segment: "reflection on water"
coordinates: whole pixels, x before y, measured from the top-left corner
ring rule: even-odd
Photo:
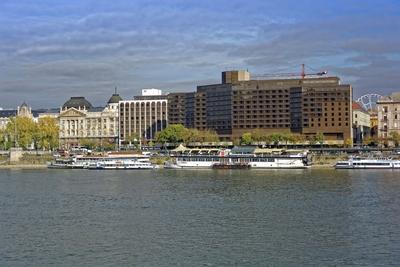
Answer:
[[[395,171],[309,170],[179,170],[123,171],[53,170],[36,170],[32,171],[0,171],[0,265],[47,265],[68,266],[91,265],[102,266],[133,265],[164,266],[177,265],[244,266],[267,265],[396,265],[400,260],[400,230],[398,226],[400,210],[400,172]]]

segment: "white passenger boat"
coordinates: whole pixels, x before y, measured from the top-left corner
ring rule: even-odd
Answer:
[[[191,150],[185,153],[179,153],[171,156],[172,160],[163,166],[166,168],[214,168],[227,169],[266,168],[284,168],[288,169],[307,168],[307,151],[297,151],[294,153],[288,153],[279,149],[279,153],[274,154],[269,150],[264,149],[264,150],[252,148],[246,149],[237,148],[231,150],[203,151],[199,151]]]
[[[396,160],[389,158],[368,158],[352,157],[347,160],[343,161],[339,161],[335,164],[335,168],[338,169],[400,169],[400,160]]]
[[[48,164],[48,168],[54,168],[77,169],[85,169],[91,166],[95,165],[100,162],[106,163],[108,162],[115,163],[115,161],[128,161],[149,162],[150,156],[146,155],[138,154],[116,153],[110,153],[104,156],[76,156],[71,158],[65,159],[57,159],[53,161]]]
[[[301,156],[297,157],[291,156],[266,156],[262,157],[258,156],[241,155],[243,156],[232,155],[221,157],[222,156],[192,155],[182,155],[173,157],[172,163],[167,164],[163,167],[168,168],[212,168],[216,165],[219,166],[223,165],[230,166],[238,165],[242,166],[247,165],[252,168],[307,168],[307,162],[305,157]]]
[[[88,167],[88,169],[95,170],[118,170],[137,169],[154,169],[155,167],[151,163],[151,162],[144,160],[139,160],[125,159],[123,160],[114,160],[100,161],[91,163]]]

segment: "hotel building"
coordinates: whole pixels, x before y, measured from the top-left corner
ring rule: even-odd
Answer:
[[[119,136],[120,144],[128,144],[134,141],[134,139],[140,139],[135,141],[149,140],[153,140],[158,132],[166,128],[168,120],[168,116],[167,112],[168,108],[168,100],[166,95],[162,95],[161,90],[155,89],[142,89],[142,96],[136,96],[131,100],[119,101]]]
[[[352,89],[350,85],[341,85],[338,77],[329,77],[258,80],[251,80],[249,71],[228,71],[222,73],[222,83],[218,84],[198,86],[195,93],[182,93],[169,95],[170,103],[168,112],[171,117],[170,123],[181,123],[188,127],[193,127],[201,130],[208,129],[216,130],[221,139],[230,140],[240,137],[244,133],[260,128],[265,134],[290,132],[311,136],[320,132],[324,134],[325,142],[335,144],[343,144],[347,140],[352,140]]]

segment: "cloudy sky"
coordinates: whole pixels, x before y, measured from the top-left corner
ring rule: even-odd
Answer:
[[[34,107],[58,107],[71,96],[84,96],[95,105],[104,105],[116,86],[123,98],[130,98],[144,88],[159,88],[165,91],[194,91],[196,85],[220,82],[220,71],[231,69],[247,69],[253,74],[299,72],[301,62],[310,67],[309,71],[328,70],[330,74],[340,76],[343,83],[353,84],[355,96],[371,92],[386,94],[400,89],[400,0],[337,0],[333,1],[295,0],[241,1],[231,0],[134,0],[0,0],[0,108],[15,107],[24,100]]]

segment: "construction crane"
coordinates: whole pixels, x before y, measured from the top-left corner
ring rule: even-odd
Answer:
[[[312,73],[306,73],[305,66],[305,64],[301,64],[301,72],[299,73],[284,73],[268,74],[252,75],[252,78],[261,79],[259,78],[278,77],[301,77],[301,79],[307,78],[305,77],[307,76],[322,76],[327,75],[328,72],[327,71],[323,71]]]

